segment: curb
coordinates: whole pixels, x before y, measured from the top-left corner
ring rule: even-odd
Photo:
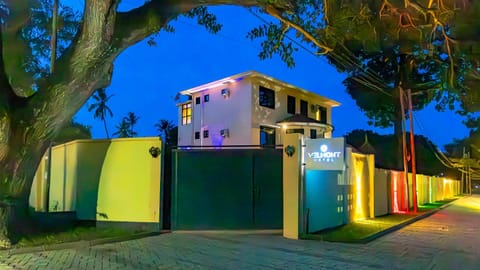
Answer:
[[[0,255],[8,256],[20,254],[33,253],[56,250],[71,249],[87,248],[92,247],[97,245],[127,241],[139,239],[147,237],[156,236],[164,233],[168,233],[171,231],[161,230],[163,231],[142,233],[124,236],[115,237],[107,238],[102,238],[91,240],[82,240],[78,241],[47,245],[42,245],[33,247],[15,248],[7,250],[0,250]]]
[[[452,201],[441,206],[436,209],[434,209],[412,218],[377,233],[375,233],[366,237],[366,238],[349,241],[348,243],[351,243],[366,244],[370,242],[387,234],[391,233],[411,224],[419,220],[423,219],[432,215],[436,213],[441,210],[445,209],[458,200],[459,199],[456,199]]]
[[[434,214],[439,211],[448,207],[461,198],[458,198],[437,208],[424,213],[415,217],[411,218],[384,230],[372,234],[364,238],[360,239],[354,239],[346,241],[336,241],[320,240],[323,241],[335,243],[360,244],[366,244],[376,239],[400,229],[413,223],[417,221],[430,216]],[[305,240],[319,241],[314,239],[302,238]]]

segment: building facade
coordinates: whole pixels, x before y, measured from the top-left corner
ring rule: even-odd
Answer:
[[[311,138],[330,138],[333,128],[331,121],[331,108],[341,105],[337,102],[254,71],[248,71],[196,87],[179,92],[189,97],[188,101],[178,104],[178,146],[254,146],[258,145],[267,146],[279,145],[283,143],[283,133],[301,133]]]

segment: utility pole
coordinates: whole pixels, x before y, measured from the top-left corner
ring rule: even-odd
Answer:
[[[465,147],[463,147],[462,162],[461,179],[461,194],[465,194],[466,192],[466,187],[465,183],[466,179],[465,174],[465,167],[466,169],[465,162],[466,155],[465,152]]]
[[[408,167],[407,160],[406,155],[407,157],[406,138],[406,126],[405,119],[404,92],[402,87],[400,83],[399,88],[399,93],[402,118],[402,141],[403,159],[404,177],[404,181],[406,193],[405,200],[406,200],[407,210],[409,210],[409,202],[408,181]]]
[[[413,115],[413,110],[411,94],[411,90],[409,88],[407,91],[408,104],[410,128],[410,140],[411,158],[412,182],[412,191],[413,199],[414,213],[418,212],[417,211],[417,197],[416,176],[416,169],[415,148],[414,134]]]
[[[467,154],[467,172],[468,186],[467,184],[468,191],[468,195],[472,195],[472,173],[470,171],[470,151],[468,151]]]
[[[51,50],[50,69],[50,73],[51,75],[54,71],[54,64],[56,59],[57,39],[57,28],[58,14],[59,0],[54,0],[53,6],[52,19],[52,29],[51,46]]]

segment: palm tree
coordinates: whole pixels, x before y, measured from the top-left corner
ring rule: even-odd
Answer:
[[[116,126],[117,130],[113,135],[118,137],[119,138],[125,138],[132,137],[130,126],[130,125],[126,119],[126,117]]]
[[[131,137],[138,135],[136,134],[138,133],[134,131],[134,125],[138,122],[139,118],[140,117],[136,116],[133,112],[128,112],[127,116],[123,119],[129,124],[130,129],[130,133]]]
[[[88,110],[89,112],[94,110],[94,118],[103,121],[106,134],[107,138],[109,138],[108,128],[107,127],[106,116],[108,115],[112,118],[113,114],[111,110],[107,105],[107,103],[109,100],[113,95],[108,96],[105,88],[99,88],[101,89],[97,89],[92,97],[95,101],[95,103],[93,103],[88,106]]]
[[[162,136],[166,144],[167,143],[168,144],[171,140],[172,139],[171,136],[172,136],[171,132],[174,127],[175,129],[175,126],[173,122],[169,120],[163,119],[161,119],[154,125],[158,132],[159,132],[159,136]]]

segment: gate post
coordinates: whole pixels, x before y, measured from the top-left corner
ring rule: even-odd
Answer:
[[[301,228],[301,218],[303,217],[302,213],[303,207],[301,196],[302,173],[302,135],[298,134],[284,134],[283,147],[284,145],[283,154],[283,235],[285,238],[298,239]]]

